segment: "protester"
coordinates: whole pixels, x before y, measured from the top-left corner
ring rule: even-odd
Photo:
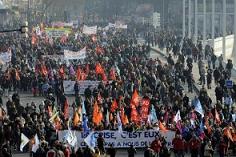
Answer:
[[[201,149],[200,154],[210,156],[213,150],[219,145],[220,137],[230,140],[228,148],[235,148],[235,88],[229,89],[225,86],[225,81],[231,78],[231,66],[223,67],[223,60],[219,56],[219,65],[215,64],[215,57],[211,50],[203,52],[202,43],[194,44],[192,40],[185,38],[180,52],[180,42],[173,32],[162,30],[150,33],[151,30],[141,29],[135,33],[133,27],[125,30],[110,29],[106,31],[100,30],[95,36],[83,34],[77,30],[69,35],[66,40],[48,37],[44,31],[41,36],[37,36],[37,44],[32,43],[31,38],[18,41],[14,40],[17,36],[13,34],[8,37],[4,35],[0,37],[4,44],[5,52],[10,47],[12,54],[12,62],[6,69],[2,71],[0,84],[5,96],[9,97],[5,108],[1,108],[0,117],[1,124],[0,141],[2,146],[8,142],[19,151],[21,143],[21,137],[23,133],[30,142],[25,146],[23,151],[31,151],[32,144],[31,140],[35,138],[35,135],[39,136],[40,142],[47,139],[48,147],[40,145],[35,154],[45,154],[50,157],[58,153],[68,157],[73,151],[66,147],[71,142],[55,143],[59,131],[68,129],[86,132],[107,130],[128,131],[140,131],[159,128],[162,132],[175,131],[176,135],[172,143],[175,156],[184,156],[188,142],[192,157],[196,155],[197,149]],[[161,58],[149,58],[150,46],[143,44],[133,43],[137,40],[136,36],[140,33],[147,33],[147,44],[158,43],[159,47],[168,49],[167,63]],[[75,52],[80,51],[86,46],[86,56],[84,60],[65,62],[60,59],[56,60],[54,55],[60,55],[65,49]],[[151,148],[160,156],[169,156],[170,154],[165,140],[158,138],[151,144]],[[24,92],[30,92],[35,97],[43,96],[45,100],[40,104],[23,104],[20,95]],[[201,88],[198,96],[194,91],[194,83],[198,81],[193,77],[195,62],[198,62],[197,66],[199,70]],[[74,104],[69,104],[65,88],[67,80],[75,82],[71,85],[75,100]],[[97,143],[98,150],[96,155],[105,153],[105,140],[100,134]],[[92,156],[91,148],[74,150],[77,155]],[[98,85],[84,87],[79,83],[85,81],[99,81]],[[135,156],[136,150],[132,145],[128,150],[129,156]],[[211,88],[215,91],[216,101],[207,93]],[[217,87],[213,89],[212,72]],[[189,94],[183,87],[187,81]],[[207,72],[204,58],[208,59],[208,64]],[[71,105],[73,109],[72,115],[68,112]],[[114,156],[114,150],[110,149],[109,154]],[[10,152],[10,149],[1,149],[6,152]],[[226,154],[223,148],[219,153]],[[45,39],[49,38],[54,42],[52,43]],[[195,95],[192,102],[190,95]],[[230,130],[222,132],[230,126]],[[206,138],[210,142],[204,144]],[[211,58],[213,66],[209,65]],[[207,80],[207,89],[204,85]],[[156,39],[150,38],[151,34]],[[75,39],[75,33],[79,34]],[[10,92],[14,92],[11,97]]]
[[[135,148],[134,149],[133,145],[130,145],[130,146],[127,151],[128,151],[128,157],[134,157],[137,152]]]

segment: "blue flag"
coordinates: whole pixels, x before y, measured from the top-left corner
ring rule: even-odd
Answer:
[[[154,109],[154,105],[152,105],[151,108],[151,116],[150,117],[151,123],[156,123],[158,121],[155,108]]]
[[[90,129],[90,127],[89,129],[87,122],[88,124],[88,119],[86,115],[83,115],[83,123],[82,121],[83,132],[87,134],[88,132],[89,134]]]
[[[194,106],[195,107],[195,111],[199,113],[199,115],[200,113],[203,119],[204,116],[204,112],[201,104],[199,100],[197,98],[197,102],[196,100]]]
[[[85,107],[84,100],[82,100],[82,114],[86,114],[86,111]]]
[[[84,141],[93,152],[95,152],[94,148],[96,147],[96,143],[97,139],[95,136],[95,134],[96,133],[92,132],[84,139]]]

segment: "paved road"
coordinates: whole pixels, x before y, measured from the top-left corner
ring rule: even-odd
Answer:
[[[200,85],[198,81],[200,77],[199,72],[198,64],[197,63],[193,63],[193,75],[195,82],[196,80],[195,84],[195,88],[196,86],[199,91],[202,87],[202,85]],[[206,87],[206,84],[205,87],[207,90],[208,94],[212,99],[213,103],[216,103],[215,90],[216,84],[214,83],[214,79],[212,82],[212,87],[211,89],[207,89]],[[159,56],[161,54],[165,56],[167,56],[167,53],[165,48],[163,51],[160,50],[158,46],[152,48],[159,52]],[[236,81],[236,69],[233,69],[232,71],[231,78],[235,83]],[[206,60],[204,60],[204,62],[206,66],[208,65]],[[219,62],[216,62],[216,67],[218,63]]]

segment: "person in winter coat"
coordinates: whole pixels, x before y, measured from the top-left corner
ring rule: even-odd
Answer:
[[[144,157],[155,157],[154,152],[150,147],[147,147],[144,152]]]
[[[128,157],[134,157],[137,152],[135,148],[134,149],[133,145],[130,145],[130,146],[127,151],[128,151]]]
[[[205,144],[204,153],[204,157],[213,157],[213,152],[214,152],[211,141],[208,141],[206,145]]]

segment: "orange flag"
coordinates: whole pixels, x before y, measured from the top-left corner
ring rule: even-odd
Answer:
[[[67,98],[64,105],[64,118],[67,119],[69,118],[69,106]]]
[[[123,125],[125,125],[129,123],[127,115],[125,115],[124,108],[125,107],[121,107],[121,121]]]
[[[136,89],[135,88],[133,95],[132,94],[131,106],[132,104],[135,105],[137,107],[139,103],[139,98],[140,100],[138,93]]]
[[[73,124],[74,126],[78,126],[78,125],[80,121],[80,119],[77,111],[75,111],[74,115]]]
[[[167,132],[168,131],[164,125],[163,126],[162,122],[159,121],[159,129],[162,131]]]
[[[116,100],[117,99],[114,99],[111,106],[111,110],[112,114],[117,108],[118,110],[118,104]]]
[[[95,68],[96,74],[104,74],[104,70],[101,65],[100,63],[97,63]]]
[[[20,81],[20,77],[19,72],[17,69],[15,72],[16,80],[19,81]]]
[[[102,114],[97,103],[97,102],[96,100],[93,108],[93,122],[95,125],[99,125],[101,122],[103,118]]]
[[[229,138],[227,139],[231,139],[229,140],[234,141],[231,131],[229,127],[227,127],[223,129],[223,134],[227,137]]]

